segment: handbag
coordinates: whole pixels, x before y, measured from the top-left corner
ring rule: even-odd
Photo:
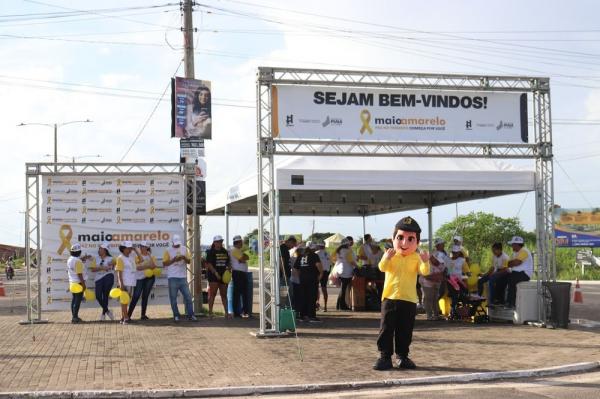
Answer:
[[[329,279],[330,283],[335,286],[338,287],[342,286],[341,285],[341,282],[339,277],[335,271],[334,271],[330,274]]]

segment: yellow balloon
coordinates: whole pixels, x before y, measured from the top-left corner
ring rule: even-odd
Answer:
[[[71,293],[77,294],[83,292],[83,287],[81,284],[77,283],[70,283],[70,287],[69,288]]]
[[[157,268],[153,269],[153,275],[156,277],[160,277],[162,272],[161,269]]]
[[[95,293],[94,291],[90,289],[86,289],[84,292],[84,296],[87,302],[88,301],[93,301],[95,298]]]
[[[450,314],[451,306],[451,299],[447,296],[446,295],[441,298],[440,298],[438,302],[441,313],[445,316],[447,316]]]
[[[114,299],[116,299],[120,298],[121,294],[121,289],[117,288],[113,288],[109,293],[109,296]]]
[[[225,284],[229,284],[232,278],[232,275],[230,271],[228,270],[226,270],[223,274],[222,276],[222,280]]]
[[[145,277],[147,277],[148,278],[153,276],[154,274],[152,269],[145,269],[144,272]]]
[[[120,302],[122,305],[126,305],[129,304],[130,300],[130,296],[129,295],[126,291],[122,291],[120,297]]]

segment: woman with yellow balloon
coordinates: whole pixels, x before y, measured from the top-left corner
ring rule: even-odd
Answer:
[[[141,311],[141,320],[148,320],[146,313],[149,297],[155,282],[155,278],[154,271],[157,267],[157,260],[151,253],[151,249],[147,241],[142,241],[139,246],[139,248],[134,248],[136,255],[136,283],[131,301],[129,305],[128,313],[128,317],[131,318],[134,310],[139,299],[142,298]]]
[[[90,270],[95,273],[94,279],[95,285],[95,297],[102,309],[102,313],[100,317],[101,321],[106,320],[107,316],[110,320],[114,320],[114,316],[108,307],[109,299],[109,293],[114,284],[114,276],[113,271],[115,264],[115,262],[109,251],[109,247],[108,243],[101,243],[98,249],[98,255],[92,259],[92,263]]]
[[[79,243],[74,243],[70,249],[70,256],[67,261],[67,268],[70,292],[72,293],[71,309],[72,315],[72,323],[80,323],[83,321],[78,315],[80,307],[86,288],[85,278],[86,280],[84,262],[90,257],[86,255],[81,259],[81,247]]]
[[[231,280],[231,263],[229,254],[223,245],[223,239],[219,234],[213,238],[213,243],[210,248],[206,252],[206,257],[207,277],[209,286],[208,289],[208,296],[209,316],[213,317],[213,308],[217,292],[219,292],[224,309],[225,317],[230,318],[228,311],[227,290],[227,284],[224,279]]]
[[[130,320],[128,313],[128,305],[130,301],[130,292],[136,284],[135,265],[135,258],[133,254],[133,244],[129,241],[125,241],[119,247],[121,254],[117,259],[115,269],[117,272],[117,279],[119,291],[114,290],[114,294],[119,294],[119,298],[121,305],[121,324],[129,324]],[[113,296],[113,289],[109,295]]]

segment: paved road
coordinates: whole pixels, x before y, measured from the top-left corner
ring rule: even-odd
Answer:
[[[572,322],[576,322],[577,319],[592,320],[600,323],[600,282],[581,282],[583,300],[582,304],[571,302],[570,313],[570,318]],[[572,294],[571,299],[574,298]]]
[[[389,398],[442,399],[477,399],[481,398],[492,399],[550,398],[557,399],[600,398],[600,370],[599,372],[525,380],[491,382],[481,383],[392,388],[384,389],[346,392],[330,392],[318,394],[309,394],[281,396],[275,396],[271,398],[304,398],[311,399],[324,398],[385,399]]]

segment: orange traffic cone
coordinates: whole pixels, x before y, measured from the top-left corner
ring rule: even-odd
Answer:
[[[583,298],[579,282],[579,281],[578,277],[576,280],[576,284],[574,292],[574,297],[573,302],[576,303],[583,303]]]
[[[6,296],[4,287],[3,282],[0,278],[0,297],[2,297]]]

